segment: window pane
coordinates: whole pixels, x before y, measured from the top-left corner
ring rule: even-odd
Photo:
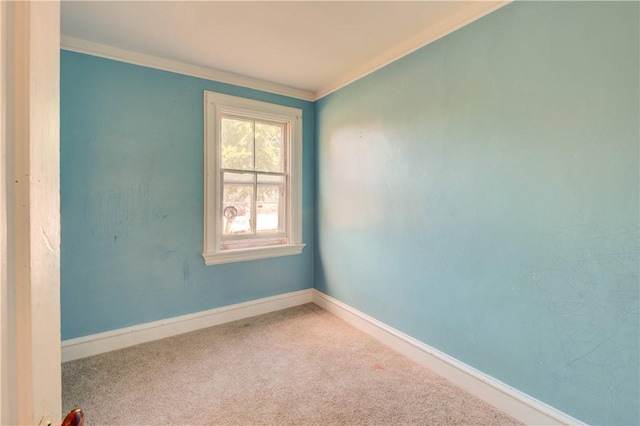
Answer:
[[[269,185],[259,184],[257,191],[257,232],[265,233],[266,232],[283,232],[285,219],[284,210],[284,185]]]
[[[221,122],[221,167],[242,170],[253,170],[253,122],[234,118],[222,117]]]
[[[223,203],[222,207],[223,219],[223,235],[251,234],[251,218],[253,194],[253,185],[231,184],[224,183],[223,188]]]
[[[255,142],[256,170],[271,172],[284,172],[284,125],[278,124],[259,122],[255,122]]]

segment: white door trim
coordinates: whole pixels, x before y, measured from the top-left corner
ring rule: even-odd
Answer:
[[[7,187],[6,176],[7,171],[6,144],[7,137],[6,124],[6,96],[7,85],[6,70],[7,66],[6,55],[7,33],[7,11],[6,2],[0,2],[0,375],[3,379],[0,385],[0,424],[5,424],[10,402],[8,392],[8,354],[7,299],[8,276],[7,267],[7,214],[6,191]]]
[[[2,375],[0,424],[39,424],[44,419],[58,421],[61,416],[60,350],[60,249],[59,168],[59,81],[60,1],[46,2],[2,2],[0,21],[2,56],[1,78],[2,118],[0,160],[1,186],[0,244],[3,252],[0,265],[2,337],[0,349]]]

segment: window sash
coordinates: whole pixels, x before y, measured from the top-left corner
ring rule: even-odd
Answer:
[[[250,231],[236,234],[224,233],[225,219],[223,212],[219,216],[220,225],[223,230],[220,236],[220,250],[226,250],[240,248],[244,245],[248,248],[255,247],[288,244],[289,240],[287,233],[288,221],[287,208],[289,195],[288,184],[289,177],[284,166],[285,172],[269,172],[252,170],[225,168],[220,168],[219,191],[221,209],[224,211],[225,207],[224,197],[226,185],[234,184],[252,187],[249,219]],[[278,203],[278,232],[268,231],[259,232],[258,227],[258,190],[262,186],[276,186],[280,187]],[[251,180],[236,180],[224,178],[228,174],[243,174],[252,176]],[[259,176],[265,176],[282,177],[282,182],[259,182]],[[286,138],[284,142],[285,154],[286,159],[286,147],[287,143]],[[243,240],[247,244],[240,244]],[[239,242],[234,245],[232,241]]]
[[[224,198],[225,190],[225,185],[233,184],[252,187],[252,199],[250,205],[250,231],[236,234],[230,234],[222,232],[220,236],[221,248],[229,245],[222,242],[225,241],[240,240],[256,240],[256,243],[261,240],[265,240],[265,245],[288,244],[287,231],[289,218],[287,212],[287,188],[289,177],[287,173],[253,171],[234,169],[220,169],[220,185],[218,193],[220,198],[220,206],[223,212],[225,208]],[[262,186],[274,186],[279,187],[278,208],[278,231],[260,231],[257,229],[258,223],[258,190]],[[225,174],[243,174],[252,176],[251,181],[245,180],[241,180],[225,179]],[[281,182],[259,182],[259,176],[271,176],[283,178]],[[224,229],[225,223],[224,213],[221,212],[219,218],[221,229]],[[267,240],[274,240],[279,239],[277,243],[273,241],[269,244]]]

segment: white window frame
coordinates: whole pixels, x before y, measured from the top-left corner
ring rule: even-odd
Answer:
[[[295,108],[208,91],[204,91],[204,167],[205,171],[204,182],[204,249],[202,255],[206,265],[211,265],[245,261],[300,254],[305,245],[302,241],[302,110]],[[219,123],[223,114],[231,114],[286,123],[290,134],[287,139],[286,154],[287,183],[286,188],[286,220],[285,231],[288,240],[287,244],[237,249],[221,249],[222,231],[222,209],[220,157],[221,136]]]

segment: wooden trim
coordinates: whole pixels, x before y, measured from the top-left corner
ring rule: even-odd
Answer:
[[[470,2],[466,8],[437,26],[427,28],[416,36],[387,51],[383,52],[373,59],[345,75],[323,88],[315,92],[314,100],[318,100],[394,62],[427,45],[432,43],[461,28],[510,3],[513,0],[503,1],[480,1]]]
[[[312,302],[312,290],[308,289],[255,300],[200,312],[138,325],[115,330],[62,341],[62,361],[66,362],[139,344],[230,322]]]
[[[150,55],[122,49],[81,39],[65,36],[61,36],[61,49],[76,52],[132,64],[181,74],[244,87],[309,101],[314,101],[314,94],[311,92],[237,74],[194,65]]]
[[[427,28],[416,36],[393,48],[382,53],[370,61],[355,69],[323,88],[315,92],[290,87],[267,81],[227,72],[131,51],[67,36],[61,36],[61,49],[77,52],[133,64],[240,86],[309,101],[315,101],[324,97],[431,43],[484,16],[510,3],[513,0],[490,1],[470,1],[468,7],[435,27]]]
[[[59,141],[59,45],[60,1],[45,2],[2,2],[2,121],[2,172],[4,180],[0,189],[3,193],[2,330],[2,424],[38,424],[44,418],[58,420],[61,413],[60,353],[60,313],[59,284],[60,274]]]
[[[495,407],[517,419],[525,424],[538,425],[556,424],[565,425],[584,425],[584,423],[484,373],[373,318],[338,300],[314,289],[312,302],[373,337],[393,348],[401,354],[426,367],[458,386]]]
[[[16,380],[10,379],[9,357],[8,296],[9,275],[7,270],[8,262],[8,250],[7,227],[8,216],[7,191],[9,187],[6,179],[8,162],[7,157],[7,108],[6,110],[8,81],[7,72],[7,63],[8,31],[7,2],[0,2],[0,376],[2,380],[0,384],[0,424],[9,424],[9,412],[11,408],[11,401],[9,397],[9,385]]]
[[[209,310],[97,334],[62,341],[62,361],[65,362],[172,336],[309,303],[314,303],[362,331],[390,346],[401,354],[426,367],[479,398],[526,424],[585,425],[584,423],[504,383],[361,312],[340,301],[314,289],[307,289]]]
[[[222,251],[215,253],[202,253],[206,265],[214,265],[263,259],[301,254],[305,244],[288,244],[283,245],[233,250]]]

